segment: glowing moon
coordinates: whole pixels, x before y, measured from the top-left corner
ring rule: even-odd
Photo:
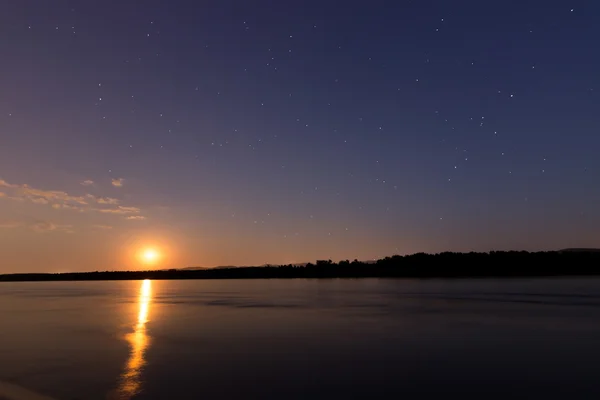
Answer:
[[[157,261],[159,257],[159,252],[154,249],[148,248],[150,249],[145,249],[142,253],[142,258],[144,262],[149,263],[153,263]]]

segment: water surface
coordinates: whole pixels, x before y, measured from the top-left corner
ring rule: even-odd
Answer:
[[[464,398],[599,398],[600,386],[596,367],[600,358],[600,279],[470,280],[240,280],[0,283],[0,398],[31,398],[66,400],[85,399],[240,399],[431,398],[460,396]]]

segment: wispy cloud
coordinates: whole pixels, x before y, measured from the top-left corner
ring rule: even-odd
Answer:
[[[128,220],[144,220],[147,218],[144,216],[137,215],[135,216],[129,216],[125,218]]]
[[[14,192],[12,198],[21,198],[39,204],[47,204],[51,202],[73,203],[77,204],[86,205],[88,204],[83,196],[73,196],[63,191],[51,190],[45,190],[34,188],[26,184],[19,185],[15,184],[11,184],[4,180],[0,179],[0,187],[4,187],[10,189]]]
[[[0,223],[0,229],[4,229],[25,228],[30,229],[37,233],[57,232],[70,233],[74,233],[72,225],[68,225],[56,224],[51,222],[45,221],[39,221],[32,223],[28,223],[17,221],[8,221]]]
[[[32,198],[30,199],[33,203],[38,204],[48,204],[49,202],[46,198],[40,197],[36,197],[38,198]]]
[[[60,225],[56,224],[46,221],[40,221],[31,225],[31,229],[38,233],[43,233],[57,231],[55,232],[74,233],[72,229],[72,225]]]
[[[85,181],[81,182],[81,185],[86,186],[90,186],[94,185],[94,181],[90,180],[83,180]]]
[[[0,192],[0,198],[23,202],[29,202],[41,205],[47,205],[57,210],[67,210],[81,212],[98,212],[108,214],[117,214],[121,215],[138,214],[142,212],[140,208],[131,206],[122,206],[120,200],[116,198],[95,196],[91,194],[80,195],[73,195],[64,191],[54,190],[45,190],[32,187],[26,184],[12,184],[0,178],[0,187],[6,188],[5,192]],[[115,179],[112,184],[119,187],[123,186],[123,179]]]
[[[17,185],[9,184],[9,183],[2,179],[0,179],[0,187],[14,188],[19,186]]]
[[[108,225],[93,225],[92,227],[93,229],[102,230],[109,230],[113,229],[113,227]]]
[[[99,204],[108,205],[117,205],[121,202],[118,199],[114,198],[107,197],[105,198],[96,198],[96,202]]]
[[[112,182],[111,182],[114,187],[123,187],[124,183],[124,179],[122,178],[115,178],[117,179],[112,179]]]
[[[57,204],[52,204],[52,208],[57,209],[63,209],[81,212],[83,212],[86,210],[83,208],[78,206],[67,204],[61,204],[55,203]]]
[[[140,208],[135,207],[131,207],[119,206],[117,208],[99,209],[96,210],[102,213],[121,214],[136,214],[141,212]]]

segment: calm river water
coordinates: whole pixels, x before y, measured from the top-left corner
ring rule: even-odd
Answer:
[[[569,398],[600,399],[600,279],[463,280],[364,280],[248,280],[0,283],[0,399],[55,399],[59,400],[128,399],[298,399]]]

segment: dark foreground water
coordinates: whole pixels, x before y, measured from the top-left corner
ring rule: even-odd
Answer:
[[[537,279],[532,280],[466,281],[356,280],[157,281],[34,283],[0,283],[0,399],[52,399],[324,399],[551,398],[598,399],[600,394],[600,279]]]

